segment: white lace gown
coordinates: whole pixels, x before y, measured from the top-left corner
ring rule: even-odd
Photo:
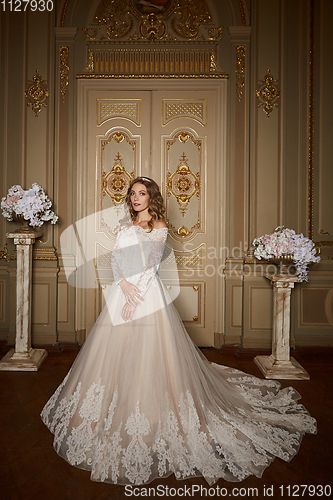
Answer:
[[[299,394],[291,387],[282,390],[276,381],[263,380],[233,369],[208,362],[189,337],[163,283],[157,273],[167,236],[167,229],[154,229],[150,234],[138,225],[119,230],[114,250],[112,264],[115,280],[104,308],[67,376],[42,410],[41,417],[54,436],[54,449],[71,465],[91,471],[91,480],[122,484],[141,485],[172,474],[179,480],[202,475],[210,486],[220,478],[230,481],[241,481],[251,474],[259,477],[276,456],[288,462],[297,452],[304,433],[316,433],[316,422],[302,405],[298,404]],[[117,282],[123,277],[136,284],[145,300],[137,307],[132,321],[125,323],[120,316],[125,299]],[[131,265],[125,250],[133,239],[152,245],[146,265],[136,273],[127,269]]]

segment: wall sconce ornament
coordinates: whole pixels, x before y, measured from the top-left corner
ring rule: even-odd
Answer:
[[[262,85],[257,91],[256,89],[256,94],[257,98],[261,101],[258,105],[258,107],[262,107],[268,119],[275,106],[279,105],[275,102],[280,96],[280,91],[278,91],[275,85],[278,83],[270,73],[270,69],[268,69],[263,81],[257,82]]]
[[[44,101],[49,97],[49,92],[47,88],[47,81],[43,81],[41,76],[39,73],[38,69],[37,69],[32,81],[28,81],[28,87],[25,92],[25,96],[28,100],[27,105],[31,107],[33,112],[34,112],[36,117],[38,117],[38,113],[42,110],[42,106],[48,106]]]

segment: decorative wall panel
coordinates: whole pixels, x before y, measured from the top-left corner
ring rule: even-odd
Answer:
[[[34,281],[32,287],[33,291],[32,292],[33,296],[32,307],[32,326],[51,326],[51,284],[48,282],[42,282]]]
[[[123,118],[129,120],[138,126],[141,126],[141,99],[97,99],[97,125],[99,126],[111,119],[118,118]]]
[[[205,170],[205,137],[199,137],[192,129],[183,129],[174,132],[171,136],[163,137],[165,154],[165,162],[167,174],[166,185],[167,189],[166,204],[167,209],[170,233],[174,238],[182,240],[191,239],[197,234],[205,231],[204,208],[204,193],[202,187],[202,177]]]
[[[180,295],[175,299],[174,303],[185,325],[191,327],[205,327],[204,307],[205,303],[205,282],[200,282],[186,283],[182,282],[180,285]]]
[[[329,287],[308,286],[307,288],[301,288],[301,326],[324,326],[333,325],[333,288]]]
[[[206,261],[206,245],[203,243],[197,247],[188,251],[183,251],[174,249],[174,258],[170,258],[170,262],[173,263],[175,258],[177,266],[177,270],[204,270]],[[169,259],[167,258],[161,262],[161,270],[169,270]]]
[[[69,311],[70,304],[69,289],[69,285],[67,281],[65,282],[58,282],[58,303],[57,320],[58,324],[68,324],[69,326],[70,320],[70,309]]]
[[[179,100],[163,99],[162,102],[163,109],[162,110],[162,125],[164,126],[171,121],[177,118],[190,118],[195,120],[199,122],[203,126],[207,125],[207,99],[198,99],[196,100],[192,99],[187,101]]]
[[[4,320],[4,312],[6,304],[5,303],[6,296],[5,293],[5,281],[0,281],[0,322],[3,322]]]
[[[121,128],[110,130],[107,135],[98,137],[98,148],[100,156],[98,167],[100,179],[100,186],[96,185],[96,189],[101,191],[96,193],[96,199],[100,206],[96,207],[99,214],[101,210],[120,205],[124,203],[126,194],[131,180],[136,176],[138,154],[140,154],[140,136],[133,136],[127,129]],[[114,228],[109,227],[106,221],[100,218],[97,229],[114,236]]]

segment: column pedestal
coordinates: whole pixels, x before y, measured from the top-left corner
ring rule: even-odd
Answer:
[[[0,361],[0,370],[11,371],[37,371],[39,367],[47,355],[46,349],[33,349],[31,346],[31,307],[32,285],[32,247],[36,238],[42,235],[42,231],[30,231],[28,232],[19,232],[7,233],[7,238],[13,238],[17,249],[17,266],[16,289],[16,330],[15,349],[11,349]]]
[[[273,321],[272,354],[269,356],[257,356],[253,359],[263,374],[267,379],[277,379],[306,380],[310,379],[309,374],[304,369],[294,358],[290,357],[290,303],[291,289],[294,288],[294,284],[297,280],[297,277],[288,275],[264,275],[272,281],[273,289],[273,301],[274,299]]]

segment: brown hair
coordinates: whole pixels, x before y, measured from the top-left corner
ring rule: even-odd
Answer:
[[[149,195],[149,201],[148,212],[151,217],[148,223],[148,226],[152,232],[154,221],[159,220],[165,221],[165,209],[163,199],[159,187],[155,181],[147,177],[138,177],[132,181],[128,189],[125,201],[126,201],[131,217],[133,223],[136,218],[137,212],[133,209],[130,197],[130,195],[134,184],[139,183],[143,184],[146,188]]]

